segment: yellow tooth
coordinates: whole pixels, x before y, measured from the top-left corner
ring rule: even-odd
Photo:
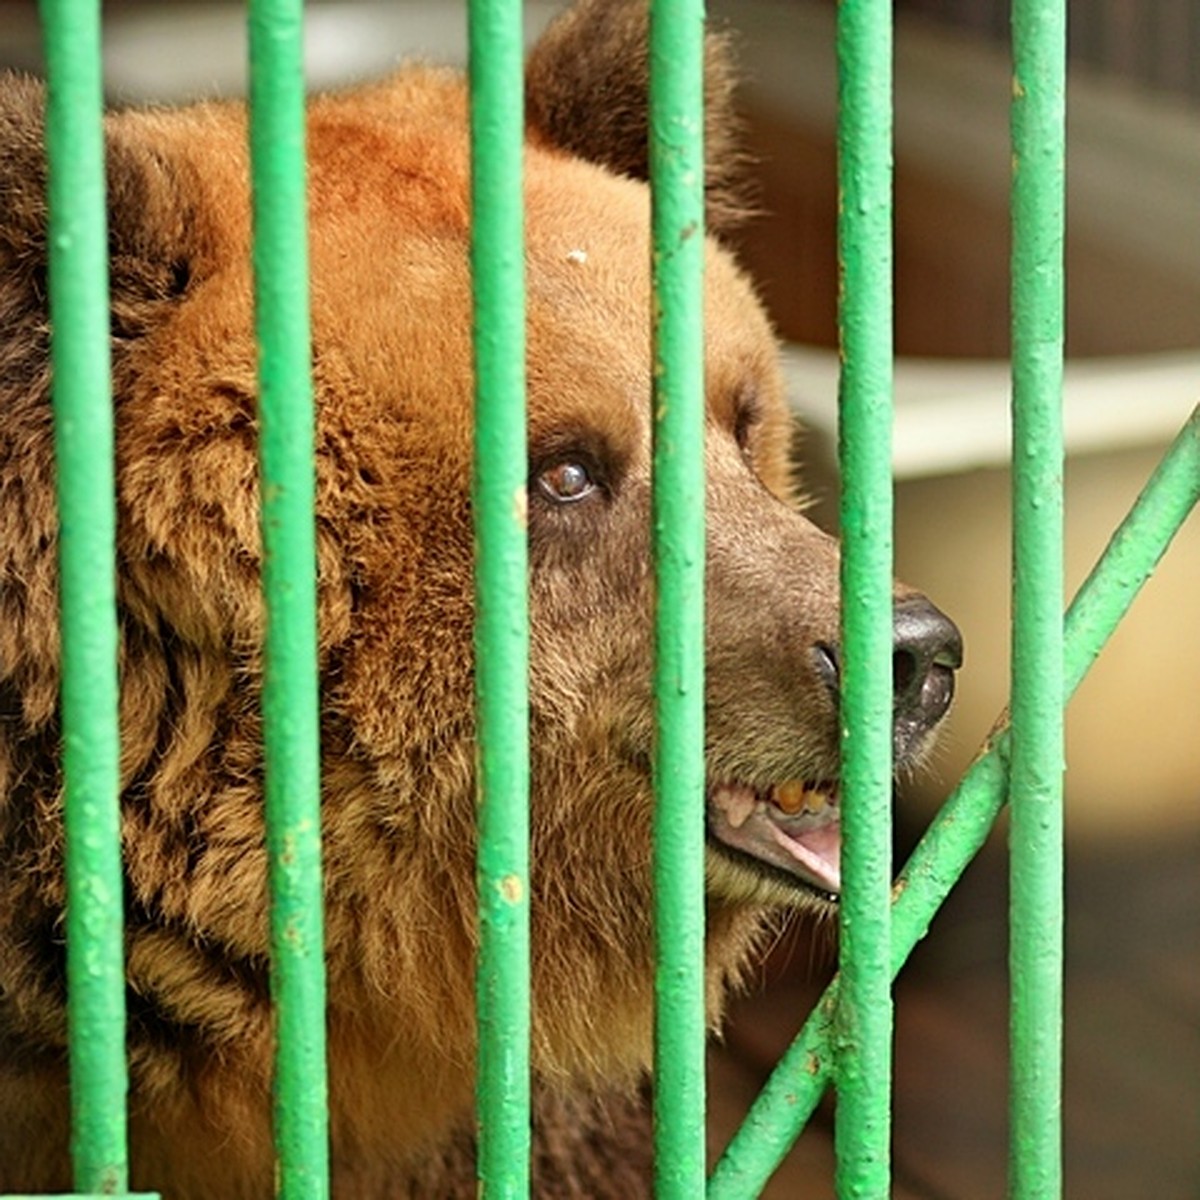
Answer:
[[[801,780],[790,780],[784,783],[775,785],[772,791],[772,800],[782,811],[789,815],[795,815],[801,812],[806,806],[806,788]]]
[[[804,808],[809,812],[815,814],[823,812],[829,805],[829,800],[825,793],[817,790],[810,790],[805,793],[804,802]]]

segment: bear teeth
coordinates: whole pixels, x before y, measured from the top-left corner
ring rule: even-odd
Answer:
[[[802,780],[791,780],[773,786],[771,790],[771,802],[789,817],[805,813],[816,815],[824,812],[830,805],[829,797],[819,789],[808,787]]]
[[[753,793],[744,789],[738,789],[726,788],[721,791],[720,798],[727,822],[731,828],[738,829],[745,823],[758,807],[758,803]]]
[[[716,789],[713,797],[716,807],[722,812],[726,825],[735,830],[739,829],[755,814],[767,814],[771,805],[786,817],[793,818],[804,816],[819,817],[836,805],[836,798],[827,791],[798,779],[793,779],[772,786],[768,791],[756,791],[749,787],[736,785],[723,785]]]

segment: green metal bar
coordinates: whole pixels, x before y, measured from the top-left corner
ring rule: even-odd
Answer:
[[[469,27],[472,170],[472,261],[476,387],[474,494],[476,594],[475,650],[479,755],[479,845],[477,870],[481,945],[477,964],[479,1180],[485,1198],[528,1195],[530,1148],[530,1034],[528,624],[526,520],[524,237],[522,199],[523,102],[521,4],[512,0],[472,0]]]
[[[1065,623],[1065,701],[1070,698],[1200,498],[1200,411],[1198,407],[1163,459],[1070,606]],[[893,977],[926,933],[938,909],[986,839],[1008,795],[1009,732],[1001,723],[916,847],[894,888],[891,966]],[[835,978],[775,1070],[714,1171],[708,1187],[709,1200],[732,1200],[761,1191],[811,1116],[832,1075],[830,1026],[840,984]]]
[[[842,360],[840,399],[842,656],[841,689],[843,888],[840,910],[841,985],[833,1021],[838,1102],[835,1134],[837,1194],[841,1197],[883,1197],[889,1193],[892,1008],[890,971],[893,698],[892,693],[892,291],[891,6],[888,0],[845,0],[838,6],[840,315]]]
[[[656,576],[654,692],[656,717],[654,851],[656,963],[655,1072],[655,1193],[659,1200],[692,1200],[703,1192],[705,1174],[704,943],[704,566],[705,548],[703,266],[704,260],[703,58],[704,0],[655,0],[650,9],[650,145],[654,302],[653,538]]]
[[[1063,595],[1062,428],[1066,21],[1065,0],[1015,0],[1012,8],[1014,69],[1012,112],[1013,494],[1013,590],[1010,825],[1011,864],[1010,911],[1011,1047],[1009,1192],[1021,1200],[1040,1200],[1061,1195],[1061,1107],[1063,947]]]
[[[42,0],[48,86],[46,132],[55,445],[58,480],[62,677],[63,770],[65,789],[68,1008],[72,1120],[71,1146],[75,1186],[82,1192],[123,1192],[127,1186],[126,1092],[122,885],[119,804],[119,742],[115,581],[115,489],[109,341],[109,317],[99,5],[89,0]]]
[[[1115,532],[1099,562],[1076,594],[1065,619],[1065,688],[1067,696],[1072,695],[1165,552],[1172,537],[1200,501],[1200,409],[1198,405],[1156,469],[1127,518]]]
[[[308,300],[302,0],[253,0],[249,6],[250,130],[253,198],[256,323],[259,349],[261,512],[266,633],[263,696],[266,819],[271,901],[272,992],[276,1015],[275,1112],[278,1194],[286,1200],[320,1200],[329,1190],[321,851],[314,501],[314,425]]]

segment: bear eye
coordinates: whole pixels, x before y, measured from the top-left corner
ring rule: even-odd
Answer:
[[[549,499],[561,503],[572,503],[583,499],[595,491],[597,485],[587,467],[580,462],[568,460],[556,464],[539,473],[536,481],[539,488]]]
[[[762,420],[762,406],[757,391],[751,387],[744,387],[735,399],[734,436],[737,445],[744,455],[749,459],[753,436]]]

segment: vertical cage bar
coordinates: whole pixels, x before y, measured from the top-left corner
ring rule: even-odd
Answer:
[[[842,481],[842,649],[841,700],[844,878],[840,915],[841,980],[835,1017],[836,1072],[838,1095],[836,1134],[838,1196],[883,1197],[889,1193],[892,1008],[890,930],[892,753],[892,294],[891,7],[887,0],[843,0],[838,9],[839,109],[839,251],[842,279],[840,314],[842,358],[839,434]]]
[[[654,692],[656,717],[654,854],[656,962],[655,1090],[656,1197],[691,1200],[703,1194],[705,1173],[704,1006],[704,572],[705,538],[703,312],[704,226],[703,92],[704,0],[654,0],[650,9],[650,140],[654,305],[653,539],[656,575]]]
[[[91,0],[41,0],[48,83],[46,135],[54,414],[59,518],[63,752],[66,842],[68,1007],[74,1182],[80,1192],[121,1193],[127,1188],[125,1022],[120,829],[113,418],[112,414],[99,6]]]
[[[474,338],[476,393],[474,491],[476,598],[475,650],[479,755],[478,802],[479,819],[478,884],[481,941],[477,968],[479,1177],[483,1197],[515,1197],[528,1195],[530,1146],[530,1036],[528,638],[526,510],[524,245],[522,196],[523,88],[521,4],[512,0],[474,0],[470,6],[469,61],[471,92],[472,216],[471,260],[474,291]]]
[[[253,194],[255,305],[259,355],[260,485],[266,627],[263,693],[266,816],[271,904],[272,989],[277,1036],[274,1095],[278,1194],[288,1200],[317,1200],[328,1195],[328,1141],[321,854],[314,499],[314,443],[308,286],[302,0],[252,0],[249,7],[250,135]]]
[[[1013,395],[1013,570],[1011,820],[1011,1095],[1010,1194],[1021,1199],[1061,1195],[1061,1076],[1063,937],[1062,783],[1063,763],[1063,551],[1062,492],[1063,260],[1065,164],[1065,0],[1014,0],[1013,9],[1012,195]]]

